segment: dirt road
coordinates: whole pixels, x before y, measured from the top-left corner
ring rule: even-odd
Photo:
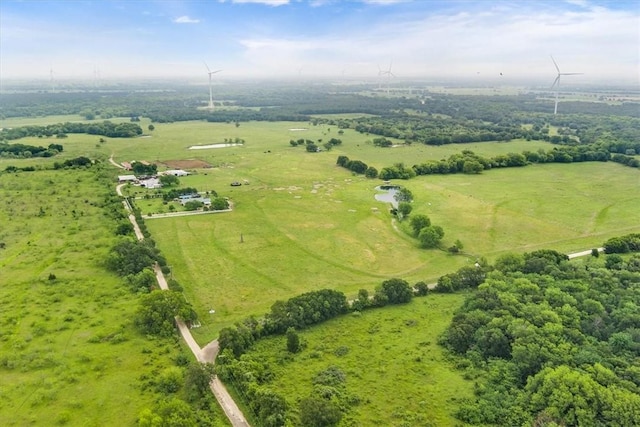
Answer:
[[[210,384],[211,390],[233,427],[250,427],[250,425],[233,399],[222,382],[215,376]],[[176,317],[175,320],[181,335],[193,354],[200,363],[214,363],[219,350],[218,342],[215,340],[208,344],[204,348],[200,348],[192,335],[188,326],[180,318]],[[129,215],[129,219],[134,228],[135,234],[138,240],[144,239],[135,217],[131,212],[132,210],[126,200],[123,200],[123,204]],[[161,290],[169,290],[168,284],[163,274],[159,265],[155,264],[153,268],[156,276],[157,283]],[[122,196],[122,187],[127,184],[119,184],[116,188],[117,195]],[[110,162],[115,165],[120,166],[110,157]]]

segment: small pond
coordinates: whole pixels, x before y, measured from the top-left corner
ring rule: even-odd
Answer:
[[[382,185],[374,188],[380,193],[375,194],[375,200],[386,203],[391,203],[394,208],[398,208],[398,204],[394,197],[400,188],[399,186],[389,185]]]

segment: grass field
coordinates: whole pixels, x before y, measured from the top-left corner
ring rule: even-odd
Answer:
[[[373,199],[379,181],[366,179],[334,165],[338,154],[361,160],[379,169],[400,161],[408,165],[446,157],[465,148],[486,156],[553,147],[546,142],[520,141],[437,146],[413,145],[381,150],[366,142],[372,137],[347,130],[340,136],[336,127],[297,122],[223,123],[185,122],[172,124],[156,124],[149,138],[109,139],[101,144],[96,136],[72,135],[63,141],[66,150],[58,159],[87,155],[104,159],[113,154],[116,161],[146,160],[159,161],[194,159],[208,163],[210,168],[191,170],[194,174],[181,180],[181,184],[230,197],[234,204],[233,213],[177,218],[147,220],[148,226],[203,320],[203,326],[195,332],[202,344],[216,336],[219,330],[249,314],[262,315],[275,300],[322,287],[335,287],[352,296],[362,287],[371,290],[384,279],[398,276],[410,281],[431,281],[482,256],[493,258],[504,251],[525,251],[547,247],[568,252],[598,246],[608,237],[639,230],[636,217],[640,203],[634,196],[640,182],[637,170],[610,163],[553,164],[487,171],[480,175],[434,175],[401,182],[415,194],[414,213],[424,213],[445,230],[444,247],[459,239],[464,243],[466,256],[451,256],[442,251],[421,251],[399,223],[394,226],[386,205]],[[301,147],[290,147],[289,139],[327,140],[338,136],[344,143],[330,152],[308,153]],[[189,146],[220,143],[237,138],[245,140],[244,146],[190,151]],[[138,201],[143,213],[154,213],[168,208],[159,201]],[[232,181],[248,180],[250,185],[230,187]],[[131,186],[130,193],[142,196],[147,191]],[[16,162],[2,159],[0,167]],[[142,120],[140,124],[146,131],[149,121]],[[47,162],[39,158],[23,162]],[[113,176],[123,172],[114,168]]]
[[[420,249],[374,195],[379,181],[356,176],[334,164],[339,154],[381,168],[401,161],[407,165],[444,158],[466,148],[484,156],[552,147],[542,142],[483,143],[434,147],[415,145],[382,150],[366,142],[372,137],[347,130],[339,136],[335,127],[295,122],[225,124],[189,122],[157,125],[148,138],[99,140],[98,136],[70,135],[65,140],[29,138],[20,141],[26,144],[62,143],[66,150],[54,159],[0,159],[0,171],[8,165],[46,165],[81,155],[106,161],[111,154],[118,162],[135,160],[162,161],[196,159],[211,166],[195,170],[180,183],[231,198],[235,211],[222,214],[147,220],[148,228],[199,315],[203,326],[192,331],[201,345],[217,337],[219,330],[252,314],[263,315],[273,303],[314,289],[335,288],[353,297],[361,287],[370,290],[389,277],[430,282],[482,256],[492,259],[504,252],[549,248],[567,252],[595,247],[611,236],[640,231],[636,216],[640,209],[638,170],[611,163],[551,164],[487,171],[480,175],[433,175],[400,182],[414,193],[413,214],[424,213],[445,230],[444,247],[459,239],[465,244],[463,255],[452,256],[443,251]],[[149,405],[154,396],[139,392],[139,375],[158,373],[179,350],[174,346],[146,341],[130,328],[135,299],[100,264],[112,242],[95,198],[107,189],[93,182],[87,172],[58,171],[0,175],[0,239],[8,247],[0,251],[3,284],[0,288],[2,361],[0,368],[4,380],[0,392],[0,415],[19,425],[50,420],[76,425],[132,424],[140,409]],[[353,390],[374,390],[370,378],[406,382],[413,376],[430,385],[425,372],[439,376],[432,389],[414,389],[440,403],[428,410],[435,426],[452,423],[439,398],[452,399],[470,388],[441,364],[441,354],[433,343],[416,350],[418,343],[436,340],[406,333],[398,341],[397,323],[407,321],[392,310],[404,310],[428,330],[431,322],[444,328],[451,311],[460,303],[459,296],[430,296],[403,307],[365,313],[352,324],[368,328],[377,321],[381,326],[379,335],[390,341],[387,356],[434,358],[434,364],[401,373],[397,366],[383,365],[380,358],[365,381],[349,383]],[[390,409],[376,404],[353,413],[366,424],[426,423],[422,404],[407,397]],[[324,338],[305,337],[313,350],[324,354],[318,363],[330,360],[333,343],[371,338],[366,332],[337,333],[348,325],[328,323]],[[325,139],[342,138],[343,144],[331,152],[308,153],[301,147],[290,147],[289,139]],[[244,146],[190,151],[189,146],[220,143],[237,138],[245,140]],[[144,214],[162,208],[161,201],[139,201]],[[123,399],[141,395],[129,403],[126,414],[120,414]],[[421,303],[442,314],[441,318],[430,318]],[[230,182],[245,180],[251,184],[230,188]],[[405,393],[385,384],[382,392]],[[112,168],[112,186],[122,170]],[[143,190],[133,186],[126,191],[143,195]],[[358,353],[367,361],[374,356]],[[146,131],[149,121],[139,123]],[[371,340],[358,345],[371,347]],[[320,342],[332,343],[323,349]]]
[[[360,403],[351,407],[340,425],[375,426],[452,426],[461,424],[451,416],[459,401],[472,396],[472,383],[462,378],[462,372],[455,369],[445,357],[442,349],[437,343],[438,337],[448,325],[453,312],[462,302],[464,294],[450,295],[435,294],[422,298],[416,298],[410,304],[365,311],[359,316],[347,315],[298,333],[306,348],[301,352],[292,356],[286,351],[286,337],[277,337],[260,340],[250,354],[261,360],[268,361],[276,379],[268,385],[284,395],[292,411],[296,411],[298,401],[311,393],[313,376],[332,365],[346,373],[346,394],[358,396]]]
[[[141,335],[133,326],[132,319],[138,304],[137,297],[124,287],[122,280],[104,270],[104,261],[115,240],[112,228],[116,225],[105,217],[101,204],[103,195],[112,191],[90,171],[67,171],[59,170],[0,175],[0,243],[0,272],[0,418],[2,426],[49,425],[96,426],[134,426],[140,410],[154,405],[159,396],[152,388],[143,389],[143,385],[168,366],[175,366],[174,359],[183,351],[178,339],[154,340]]]

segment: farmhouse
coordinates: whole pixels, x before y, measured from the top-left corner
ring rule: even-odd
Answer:
[[[143,187],[150,189],[155,189],[160,188],[163,186],[162,185],[158,178],[152,177],[150,177],[143,180],[141,178],[140,182],[140,186]]]
[[[180,195],[178,198],[178,200],[182,203],[188,201],[192,199],[199,198],[201,197],[201,195],[196,193],[191,193],[193,194],[188,194]]]
[[[190,174],[186,171],[178,169],[173,169],[175,170],[168,170],[161,173],[164,175],[172,175],[178,177],[186,176]]]

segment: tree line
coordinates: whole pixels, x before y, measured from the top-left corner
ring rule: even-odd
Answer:
[[[464,150],[460,153],[454,154],[445,159],[439,160],[431,160],[408,167],[401,163],[385,167],[379,171],[363,162],[358,160],[352,160],[343,155],[337,157],[336,164],[359,174],[363,174],[368,178],[379,178],[384,180],[399,179],[411,179],[418,175],[449,174],[463,173],[468,174],[478,174],[485,170],[497,168],[520,167],[532,164],[555,163],[568,163],[598,161],[602,162],[613,161],[629,167],[640,168],[640,160],[632,156],[617,154],[612,155],[600,145],[582,145],[580,146],[559,146],[548,150],[540,149],[536,151],[524,151],[520,153],[510,153],[487,158],[479,155],[470,150]]]
[[[128,138],[138,136],[142,134],[142,129],[138,124],[125,122],[117,124],[109,121],[104,121],[100,123],[73,123],[69,122],[43,126],[25,126],[13,128],[5,128],[0,130],[0,141],[5,140],[9,141],[29,137],[63,137],[69,134],[76,134],[81,133],[93,135],[98,135],[110,137],[115,137]]]
[[[63,146],[59,144],[50,144],[46,147],[29,145],[27,144],[9,144],[5,142],[0,142],[0,157],[7,158],[20,158],[43,157],[52,157],[64,150]]]

